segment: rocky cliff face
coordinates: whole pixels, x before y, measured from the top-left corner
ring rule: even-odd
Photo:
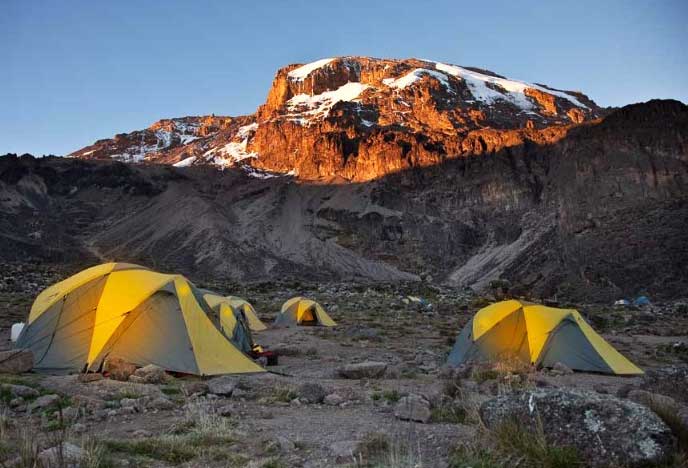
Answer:
[[[583,94],[509,79],[488,71],[417,59],[389,60],[360,57],[342,57],[322,60],[304,65],[290,65],[278,71],[264,104],[253,115],[233,119],[214,117],[163,120],[144,131],[118,136],[113,140],[102,140],[71,155],[80,158],[113,158],[127,161],[164,163],[182,166],[208,164],[243,167],[253,176],[266,177],[287,173],[306,179],[341,177],[351,181],[372,180],[397,171],[435,165],[449,160],[490,153],[529,142],[540,144],[552,143],[563,137],[571,126],[599,118],[605,112]]]

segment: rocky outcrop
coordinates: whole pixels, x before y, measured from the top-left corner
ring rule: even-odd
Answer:
[[[503,395],[486,402],[480,407],[480,415],[488,428],[495,429],[504,424],[515,423],[525,430],[535,430],[540,427],[546,440],[555,446],[574,446],[590,466],[645,466],[665,460],[673,453],[675,441],[670,430],[657,415],[642,405],[607,395],[586,391],[542,388],[528,391]]]

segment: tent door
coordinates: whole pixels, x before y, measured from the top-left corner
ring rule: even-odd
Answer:
[[[302,313],[300,325],[305,326],[314,326],[318,325],[317,317],[315,316],[313,306]]]

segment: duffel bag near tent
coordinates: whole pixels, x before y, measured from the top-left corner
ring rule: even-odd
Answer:
[[[540,367],[550,367],[559,361],[574,370],[615,374],[640,374],[644,372],[622,355],[593,330],[577,310],[553,308],[514,300],[509,300],[496,303],[481,309],[468,323],[459,335],[448,359],[449,366],[456,366],[472,360],[496,360],[507,356],[517,357],[523,361]]]
[[[116,356],[140,366],[155,364],[167,370],[199,375],[264,372],[262,368],[234,346],[211,320],[212,312],[194,285],[181,275],[157,273],[136,265],[120,263],[108,263],[87,269],[44,290],[34,302],[27,323],[16,344],[20,348],[27,348],[33,351],[36,370],[48,372],[67,372],[99,369],[107,356]]]
[[[285,302],[282,307],[280,313],[275,320],[274,326],[279,327],[286,327],[295,325],[308,326],[335,326],[336,324],[325,311],[321,305],[314,301],[303,297],[295,297]]]

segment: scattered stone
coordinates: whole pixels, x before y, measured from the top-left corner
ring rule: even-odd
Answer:
[[[16,397],[29,398],[33,398],[38,396],[39,392],[34,388],[23,385],[4,384],[0,384],[0,391],[9,391],[10,394]]]
[[[217,414],[218,414],[223,417],[230,417],[235,413],[235,409],[233,405],[229,404],[221,406],[217,409]]]
[[[146,407],[149,409],[162,410],[168,410],[172,409],[176,406],[170,399],[163,397],[159,397],[154,399],[147,403]]]
[[[77,381],[80,383],[89,383],[98,381],[103,379],[104,378],[102,374],[98,373],[82,373],[84,374],[79,374]]]
[[[279,446],[280,450],[285,453],[287,453],[293,451],[296,447],[295,443],[283,436],[279,435],[275,436],[275,440]]]
[[[127,407],[131,407],[136,408],[138,405],[138,401],[137,399],[127,398],[122,398],[120,401],[120,406],[124,408]]]
[[[234,390],[237,386],[237,381],[233,377],[229,376],[221,376],[212,379],[207,382],[208,388],[208,393],[216,395],[231,396]]]
[[[330,450],[334,456],[338,459],[343,460],[352,460],[357,452],[358,442],[353,440],[345,440],[332,443],[329,446]]]
[[[78,446],[68,442],[63,442],[62,444],[42,451],[38,454],[38,458],[42,466],[48,467],[67,466],[78,464],[84,456],[84,451]]]
[[[204,395],[208,392],[209,388],[207,383],[200,381],[193,381],[191,382],[187,382],[182,385],[182,392],[186,395]]]
[[[430,403],[422,396],[414,394],[409,395],[401,398],[396,405],[394,412],[395,417],[399,419],[415,421],[424,423],[428,422],[431,416]]]
[[[142,429],[138,429],[140,430],[137,430],[132,433],[132,437],[136,439],[143,438],[148,438],[152,437],[152,433],[149,431]]]
[[[0,351],[0,373],[17,374],[28,372],[33,368],[34,363],[33,352],[27,349],[14,349],[16,350]]]
[[[161,384],[166,382],[172,378],[172,377],[167,374],[164,369],[160,367],[153,364],[148,365],[138,369],[134,372],[134,376],[142,378],[142,383],[151,384]]]
[[[28,410],[32,412],[38,409],[43,409],[51,406],[57,404],[60,400],[60,396],[55,394],[49,394],[51,395],[46,395],[39,397],[28,406]]]
[[[387,368],[387,364],[383,362],[366,361],[359,363],[347,365],[337,370],[340,377],[351,379],[376,378],[381,378],[384,374]]]
[[[71,428],[73,432],[78,433],[82,433],[86,432],[88,428],[87,427],[85,424],[81,423],[75,423]]]
[[[17,397],[10,400],[9,405],[12,408],[16,408],[20,406],[24,403],[24,399],[21,397]]]
[[[552,368],[550,372],[554,375],[570,375],[574,373],[574,371],[566,365],[560,362],[556,362]]]
[[[298,356],[303,352],[301,347],[296,345],[289,344],[283,343],[279,343],[271,347],[271,351],[275,352],[279,356]]]
[[[103,371],[112,379],[120,381],[127,381],[132,374],[136,371],[136,366],[118,357],[108,357],[103,364]]]
[[[654,464],[671,455],[674,449],[674,439],[669,428],[650,410],[636,403],[611,396],[588,391],[543,388],[528,391],[511,393],[489,400],[481,405],[480,412],[481,418],[488,428],[494,429],[502,424],[514,421],[523,429],[533,428],[541,424],[545,438],[552,444],[559,446],[573,445],[590,466],[633,466]]]
[[[324,404],[331,406],[338,406],[342,403],[344,402],[344,398],[336,393],[333,393],[326,396],[325,395],[324,401],[323,399]]]
[[[321,385],[317,383],[303,383],[299,388],[297,392],[301,400],[311,404],[322,403],[326,395],[325,391]]]

